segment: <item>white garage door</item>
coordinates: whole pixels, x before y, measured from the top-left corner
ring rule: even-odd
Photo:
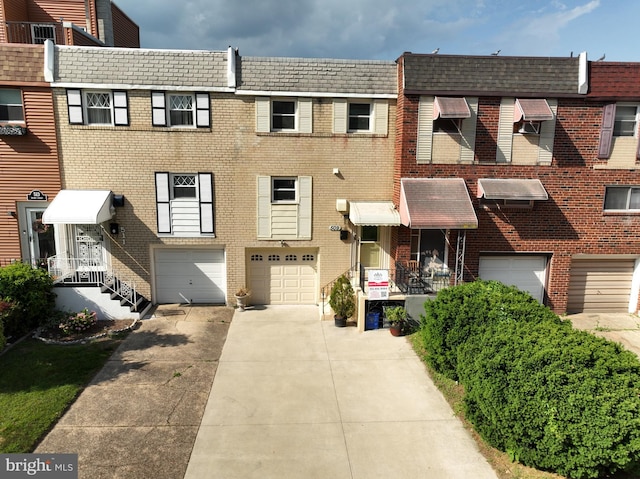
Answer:
[[[536,299],[542,303],[544,299],[544,290],[546,279],[546,270],[547,258],[544,256],[523,256],[512,255],[508,256],[488,256],[480,257],[479,270],[479,278],[486,280],[496,280],[508,285],[512,285],[523,291],[527,291]]]
[[[567,311],[572,313],[583,312],[627,312],[629,307],[631,287],[635,260],[629,259],[609,258],[611,259],[573,259],[571,265],[570,282],[569,286]]]
[[[155,286],[156,294],[155,303],[226,303],[226,278],[224,250],[218,249],[175,249],[161,249],[155,250]]]
[[[274,248],[249,253],[249,287],[251,291],[251,302],[255,304],[315,304],[317,288],[317,250],[293,249],[279,249]]]

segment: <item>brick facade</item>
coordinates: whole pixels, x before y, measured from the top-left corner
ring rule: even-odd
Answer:
[[[416,150],[419,95],[402,92],[403,62],[399,60],[399,88],[394,201],[399,201],[399,177],[459,177],[465,179],[478,219],[479,229],[467,231],[464,281],[474,280],[478,275],[479,258],[482,253],[537,253],[548,255],[550,259],[547,271],[547,304],[558,313],[566,312],[571,260],[574,255],[626,255],[640,257],[640,214],[607,214],[603,212],[605,187],[613,185],[640,185],[640,172],[636,167],[616,169],[597,157],[604,102],[601,97],[607,96],[611,102],[612,90],[603,87],[598,99],[559,97],[552,166],[522,166],[496,163],[496,149],[500,96],[480,96],[474,164],[416,164]],[[539,179],[547,191],[550,199],[535,202],[533,209],[496,209],[483,206],[476,197],[478,178],[506,178]],[[401,226],[397,233],[396,260],[406,260],[409,256],[409,228]],[[593,85],[612,85],[613,77],[606,81],[598,77]],[[638,102],[637,92],[632,87],[627,93]],[[505,91],[503,96],[518,97],[518,91]],[[626,95],[617,83],[616,95],[620,97]],[[617,76],[619,68],[608,70]],[[554,98],[553,92],[546,97]],[[452,232],[453,239],[458,232]]]

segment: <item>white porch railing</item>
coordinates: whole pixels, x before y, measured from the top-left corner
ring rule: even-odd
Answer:
[[[114,294],[122,301],[123,301],[135,311],[141,298],[137,292],[134,282],[123,280],[121,275],[106,265],[99,261],[83,258],[72,258],[61,255],[55,255],[47,259],[47,263],[48,271],[54,280],[54,284],[81,285],[94,285],[105,288],[109,292]]]

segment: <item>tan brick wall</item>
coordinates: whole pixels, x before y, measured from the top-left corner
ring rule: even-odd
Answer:
[[[184,130],[152,127],[149,91],[129,92],[130,127],[100,127],[68,125],[65,90],[56,89],[55,94],[59,129],[63,188],[106,189],[125,196],[125,207],[118,209],[115,219],[124,230],[110,247],[115,269],[124,268],[132,273],[142,294],[151,294],[152,269],[151,248],[159,246],[205,246],[226,248],[228,297],[246,282],[245,248],[281,247],[279,241],[258,241],[256,223],[257,175],[313,176],[313,218],[312,241],[286,241],[290,247],[317,247],[319,256],[319,287],[325,285],[351,266],[351,244],[339,240],[339,233],[328,230],[331,225],[348,226],[335,207],[337,197],[352,200],[391,200],[393,184],[393,154],[395,126],[395,100],[390,100],[388,136],[331,134],[333,107],[330,99],[313,99],[313,134],[255,134],[254,98],[223,94],[211,94],[212,129]],[[210,172],[214,173],[216,237],[187,238],[159,237],[156,232],[156,213],[154,173],[158,171],[193,173]],[[333,168],[340,168],[340,176],[333,175]]]

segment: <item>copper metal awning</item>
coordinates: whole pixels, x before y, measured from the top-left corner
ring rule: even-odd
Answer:
[[[414,229],[474,229],[478,227],[478,221],[465,182],[462,178],[401,178],[400,216],[402,224]]]
[[[548,200],[548,195],[540,180],[536,179],[478,179],[478,192],[477,194],[479,198],[494,199],[525,200]]]

